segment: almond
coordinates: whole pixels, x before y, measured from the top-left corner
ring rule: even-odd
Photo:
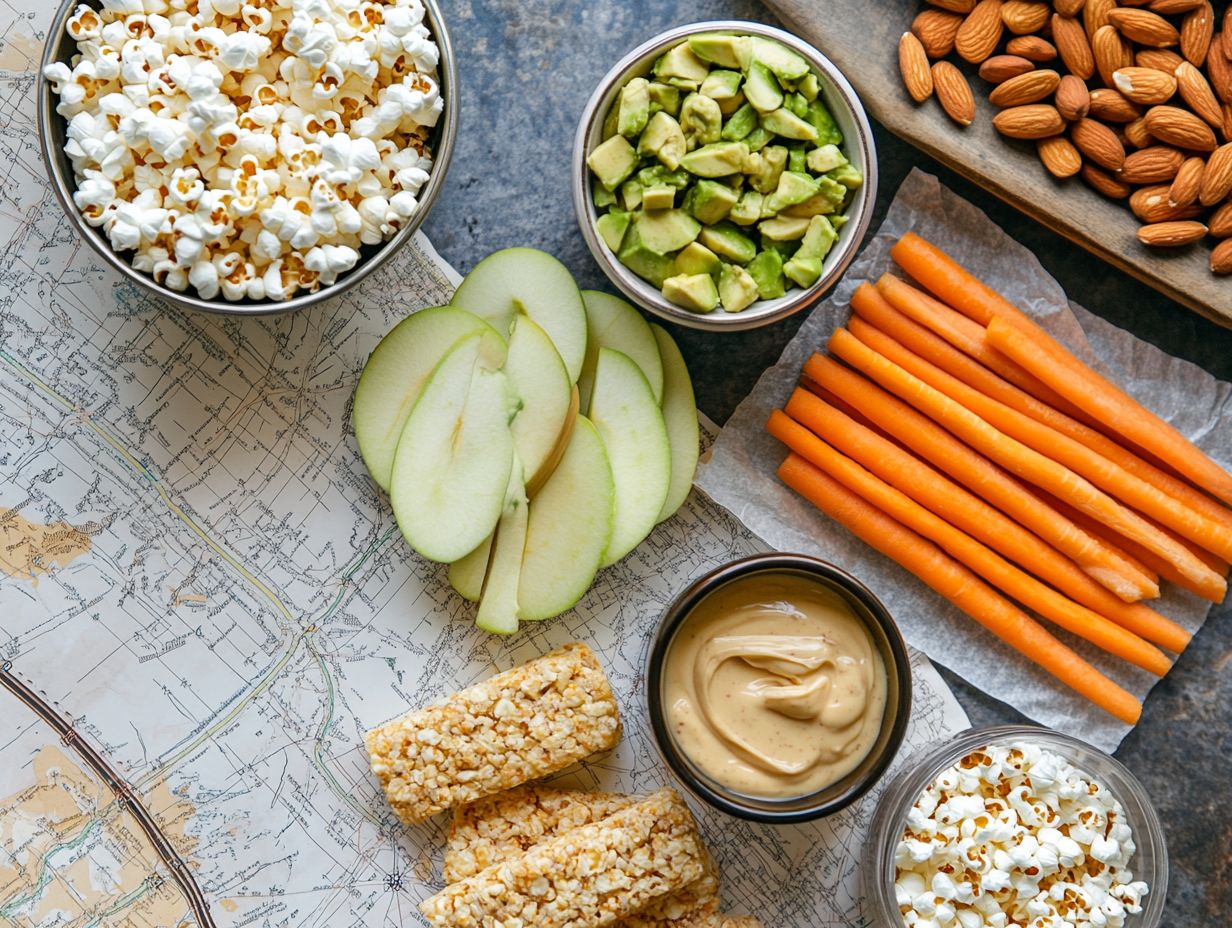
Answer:
[[[1232,8],[1226,8],[1224,14],[1221,29],[1221,43],[1223,50],[1224,57],[1232,59]]]
[[[1205,167],[1205,161],[1199,157],[1192,157],[1184,161],[1168,189],[1167,196],[1167,205],[1172,208],[1182,208],[1191,206],[1198,198],[1201,182]]]
[[[1168,201],[1169,186],[1164,185],[1138,188],[1129,198],[1129,205],[1135,216],[1144,223],[1189,219],[1200,214],[1201,208],[1197,206],[1178,207],[1170,205]]]
[[[1004,109],[993,118],[993,124],[997,131],[1011,138],[1026,139],[1037,139],[1060,134],[1065,129],[1065,123],[1058,112],[1053,106],[1045,104],[1030,104]]]
[[[1203,223],[1195,221],[1167,221],[1140,226],[1137,234],[1140,241],[1145,245],[1153,247],[1176,247],[1190,244],[1199,240],[1207,234],[1207,228]]]
[[[1222,131],[1223,135],[1226,140],[1232,140],[1232,104],[1226,103],[1222,106],[1223,116],[1223,122]]]
[[[1108,13],[1109,21],[1128,39],[1139,44],[1154,47],[1167,47],[1178,44],[1180,34],[1167,20],[1157,14],[1144,9],[1116,8]]]
[[[1057,13],[1063,16],[1071,18],[1076,17],[1083,7],[1085,0],[1053,0],[1053,6]]]
[[[1216,146],[1216,141],[1213,131],[1206,123],[1187,110],[1171,106],[1162,105],[1153,107],[1145,113],[1146,125],[1151,134],[1162,142],[1179,148],[1200,151],[1212,151]]]
[[[1217,238],[1225,238],[1232,237],[1232,201],[1228,201],[1215,210],[1208,219],[1208,228],[1209,234]]]
[[[1153,68],[1169,74],[1175,74],[1176,68],[1185,60],[1175,52],[1167,49],[1143,49],[1136,52],[1134,59],[1134,64],[1141,67]]]
[[[1113,86],[1125,96],[1134,102],[1148,105],[1162,103],[1168,100],[1177,92],[1177,79],[1168,74],[1150,68],[1128,67],[1119,69],[1113,73]]]
[[[1232,103],[1232,61],[1223,53],[1223,43],[1212,41],[1206,59],[1207,72],[1212,88],[1219,99],[1225,104]],[[1192,62],[1199,66],[1202,62]]]
[[[1083,8],[1083,25],[1089,41],[1093,42],[1095,34],[1099,28],[1109,24],[1108,13],[1117,5],[1115,0],[1087,0]]]
[[[1210,270],[1217,275],[1224,275],[1232,272],[1232,239],[1225,239],[1215,246],[1210,255]]]
[[[1123,166],[1126,156],[1123,146],[1114,132],[1102,123],[1088,118],[1084,118],[1076,122],[1071,128],[1070,138],[1073,143],[1090,161],[1110,171],[1117,171]]]
[[[927,0],[927,2],[936,7],[946,10],[962,14],[970,13],[974,8],[976,4],[976,0]]]
[[[1224,200],[1232,190],[1232,142],[1221,146],[1211,153],[1204,168],[1199,189],[1198,199],[1203,206],[1210,207]]]
[[[990,103],[999,107],[1012,107],[1039,101],[1051,95],[1058,87],[1060,80],[1059,74],[1051,70],[1039,70],[1025,73],[1005,81],[992,90],[988,98]]]
[[[1155,145],[1130,153],[1125,159],[1119,174],[1120,178],[1129,184],[1157,184],[1169,182],[1173,179],[1185,159],[1182,153],[1168,146]]]
[[[972,92],[966,79],[956,66],[947,61],[938,61],[932,65],[932,75],[935,92],[943,109],[952,120],[962,126],[970,125],[975,116],[975,104]]]
[[[1186,60],[1175,71],[1178,89],[1183,100],[1197,115],[1209,124],[1220,129],[1223,124],[1223,111],[1209,83],[1201,71]]]
[[[1071,122],[1085,117],[1089,111],[1090,101],[1090,95],[1086,83],[1076,76],[1067,74],[1061,77],[1056,93],[1054,104],[1064,119]]]
[[[1107,86],[1113,86],[1113,75],[1117,70],[1131,65],[1133,61],[1132,47],[1112,25],[1105,25],[1098,30],[1091,44],[1094,63],[1102,81]]]
[[[1006,51],[1010,54],[1024,58],[1037,63],[1049,62],[1057,57],[1057,51],[1051,43],[1041,37],[1033,35],[1015,36],[1007,42]]]
[[[1142,115],[1141,110],[1134,104],[1114,89],[1108,88],[1098,88],[1090,92],[1090,116],[1107,122],[1124,123],[1132,122]]]
[[[920,12],[913,21],[911,31],[920,41],[929,57],[934,58],[944,57],[952,51],[957,32],[962,22],[962,16],[948,11],[928,8]]]
[[[980,0],[959,28],[955,42],[955,48],[960,57],[972,63],[980,63],[992,54],[1000,41],[1003,30],[1001,15],[1002,0]]]
[[[904,85],[912,99],[917,103],[921,103],[933,94],[933,80],[927,54],[919,39],[910,32],[904,32],[900,38],[898,49],[899,68]]]
[[[1006,0],[1001,9],[1001,16],[1004,26],[1011,32],[1017,35],[1031,34],[1039,31],[1046,24],[1051,13],[1050,5],[1045,2],[1034,2],[1034,0]]]
[[[1078,173],[1082,167],[1081,155],[1071,142],[1063,136],[1058,135],[1036,140],[1037,152],[1041,161],[1049,172],[1058,178],[1068,178]]]
[[[1171,15],[1185,13],[1201,5],[1204,0],[1153,0],[1148,5],[1149,9],[1162,15]]]
[[[978,73],[981,78],[992,83],[999,84],[1010,79],[1034,70],[1035,65],[1029,59],[1007,54],[994,56],[987,59],[980,65]]]
[[[1181,54],[1192,64],[1199,67],[1206,60],[1212,41],[1214,25],[1214,13],[1211,4],[1205,0],[1203,4],[1185,15],[1180,30],[1180,44]]]
[[[1070,72],[1084,79],[1089,79],[1095,71],[1095,63],[1091,46],[1083,29],[1076,20],[1054,14],[1051,20],[1054,42],[1063,61]]]
[[[1081,171],[1081,176],[1090,186],[1103,195],[1112,199],[1124,199],[1130,195],[1131,188],[1102,170],[1090,164],[1084,164]]]
[[[1151,146],[1155,141],[1146,127],[1145,119],[1139,118],[1123,125],[1127,140],[1138,149],[1142,149]]]

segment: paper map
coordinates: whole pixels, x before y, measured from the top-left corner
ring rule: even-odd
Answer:
[[[571,776],[584,784],[629,791],[651,790],[666,780],[643,720],[641,667],[646,638],[665,605],[692,578],[763,545],[726,512],[697,493],[628,558],[606,571],[575,611],[506,641],[473,629],[470,607],[449,590],[442,568],[411,555],[358,456],[348,420],[354,382],[373,344],[410,309],[446,301],[456,280],[421,237],[355,295],[302,314],[247,319],[186,315],[153,302],[112,272],[75,236],[47,186],[37,151],[33,72],[52,5],[4,0],[0,4],[0,818],[0,924],[19,926],[371,926],[420,924],[415,904],[439,888],[444,817],[412,830],[398,825],[366,768],[361,732],[399,714],[575,638],[594,645],[621,699],[626,735],[619,749]],[[703,832],[720,860],[729,909],[760,914],[768,926],[859,925],[855,867],[871,800],[818,826],[777,829],[741,823],[697,807]],[[926,660],[917,656],[914,720],[902,755],[966,726],[966,717]]]

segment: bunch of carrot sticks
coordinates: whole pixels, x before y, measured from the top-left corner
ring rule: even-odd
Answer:
[[[1168,424],[1089,367],[987,285],[921,237],[909,232],[891,249],[894,260],[923,290],[888,274],[854,292],[850,324],[833,332],[826,355],[813,355],[785,409],[773,411],[766,428],[791,451],[777,473],[786,484],[876,549],[897,562],[1013,648],[1104,710],[1131,725],[1140,717],[1140,701],[1055,637],[1026,609],[1115,656],[1160,676],[1190,641],[1186,630],[1141,602],[1159,595],[1161,578],[1217,603],[1224,597],[1232,544],[1232,477]]]

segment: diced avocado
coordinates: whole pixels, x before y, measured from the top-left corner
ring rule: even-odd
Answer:
[[[701,83],[710,72],[709,65],[695,54],[688,43],[682,42],[668,51],[655,62],[653,69],[655,76],[664,79],[675,78],[684,81]]]
[[[820,91],[820,85],[819,80],[815,72],[810,71],[807,75],[798,82],[797,90],[807,101],[811,102],[816,99]]]
[[[772,140],[773,136],[764,129],[759,126],[754,129],[742,140],[752,153],[759,151],[763,148]]]
[[[656,186],[667,186],[679,190],[686,188],[692,180],[686,171],[677,169],[672,171],[661,165],[651,165],[638,171],[634,178],[645,188]]]
[[[674,117],[678,114],[680,105],[680,92],[678,88],[656,81],[651,81],[648,87],[651,114],[657,111],[663,111]]]
[[[761,213],[763,205],[763,194],[753,190],[746,190],[741,195],[739,199],[728,215],[728,219],[737,224],[743,226],[752,225],[762,218]]]
[[[755,171],[744,171],[751,174],[750,185],[761,193],[769,193],[776,189],[781,175],[785,169],[789,153],[785,147],[773,145],[767,147],[758,153],[760,159],[755,165]]]
[[[818,145],[831,144],[840,145],[843,139],[842,135],[828,110],[819,98],[810,103],[806,119],[816,129],[816,141]]]
[[[783,257],[776,250],[767,250],[760,253],[747,265],[746,269],[755,282],[760,299],[773,299],[785,295],[785,283],[783,275]]]
[[[817,179],[819,189],[815,196],[783,210],[784,215],[810,217],[816,215],[830,214],[836,212],[841,206],[847,194],[847,189],[827,176],[823,176]]]
[[[722,127],[722,114],[718,104],[715,100],[700,93],[691,93],[684,100],[681,108],[680,122],[686,141],[686,146],[690,150],[719,141]]]
[[[646,126],[649,116],[649,83],[645,78],[635,77],[626,83],[620,94],[618,104],[619,113],[617,131],[627,138],[633,138],[640,134]]]
[[[800,244],[800,239],[782,241],[773,239],[763,234],[760,236],[759,251],[774,251],[785,261],[794,255],[798,249]]]
[[[692,275],[678,275],[665,279],[661,288],[664,297],[673,303],[695,312],[708,313],[714,310],[718,304],[719,296],[714,280],[709,274],[694,274]]]
[[[784,107],[798,117],[802,119],[806,117],[808,108],[809,101],[802,95],[798,93],[792,93],[785,98]]]
[[[836,229],[826,217],[819,215],[811,218],[808,228],[801,242],[800,248],[797,254],[807,257],[824,258],[832,247],[837,237]]]
[[[761,126],[771,133],[786,138],[807,141],[815,141],[817,137],[817,130],[812,124],[800,118],[785,108],[780,108],[768,113],[763,113],[760,119]]]
[[[616,252],[620,249],[622,241],[630,223],[631,214],[626,211],[613,209],[597,218],[596,223],[596,231],[612,251]]]
[[[592,201],[597,209],[602,209],[606,207],[615,205],[617,200],[614,192],[609,190],[600,184],[592,184]]]
[[[700,86],[700,82],[696,80],[676,77],[667,77],[663,79],[666,84],[686,93],[696,92]]]
[[[634,217],[633,224],[636,229],[639,241],[647,248],[659,254],[666,255],[681,249],[697,238],[701,227],[697,221],[682,209],[669,209],[660,211],[639,213]]]
[[[696,219],[708,225],[716,223],[725,218],[738,199],[738,193],[728,185],[714,180],[701,179],[691,188],[686,196],[684,206]]]
[[[615,135],[598,145],[587,158],[587,165],[607,190],[614,190],[633,172],[639,160],[635,150],[623,136]]]
[[[770,112],[781,107],[783,100],[783,94],[774,76],[766,66],[754,61],[748,72],[744,86],[744,92],[749,103],[760,112]]]
[[[774,40],[755,36],[751,37],[753,62],[762,64],[779,78],[786,81],[798,81],[810,73],[809,65],[803,57]]]
[[[639,140],[637,151],[639,155],[654,155],[668,170],[673,171],[679,167],[680,160],[687,151],[685,137],[677,120],[664,109],[651,116]]]
[[[811,218],[784,216],[780,215],[760,222],[758,227],[761,233],[768,238],[780,241],[799,239],[806,233]]]
[[[757,283],[745,268],[732,264],[723,264],[719,279],[718,290],[722,306],[726,312],[738,312],[750,305],[758,298],[759,289]]]
[[[717,101],[734,98],[740,91],[740,86],[743,80],[742,72],[731,70],[712,70],[701,84],[700,93]]]
[[[622,185],[620,189],[620,194],[621,202],[625,210],[633,211],[637,209],[641,204],[643,193],[643,186],[635,180],[629,180]]]
[[[776,214],[790,206],[804,202],[817,194],[821,188],[819,182],[807,174],[790,171],[784,171],[781,175],[775,191],[767,197],[763,210]]]
[[[724,264],[715,253],[698,242],[694,241],[679,252],[675,257],[673,275],[717,274]]]
[[[789,147],[789,154],[787,170],[792,172],[803,173],[807,173],[807,154],[804,145],[797,145]]]
[[[724,100],[717,100],[721,113],[725,119],[729,117],[745,104],[746,101],[743,92],[739,92],[734,96]]]
[[[743,69],[747,65],[751,55],[752,44],[748,36],[741,36],[707,33],[693,36],[688,39],[688,43],[693,52],[702,59],[721,68]]]
[[[664,280],[673,273],[673,258],[660,254],[647,247],[641,239],[637,221],[633,221],[627,230],[618,253],[619,260],[636,274],[657,287],[661,287]]]
[[[728,118],[721,132],[721,139],[732,141],[738,141],[743,139],[758,126],[757,112],[746,102]]]
[[[850,163],[846,163],[826,172],[826,177],[849,189],[858,189],[863,183],[863,176],[859,169]]]
[[[681,161],[681,166],[696,176],[710,178],[725,176],[739,171],[748,153],[748,148],[741,142],[717,142],[705,145],[687,154]]]
[[[732,224],[724,222],[711,226],[704,226],[698,235],[698,240],[715,253],[739,264],[746,264],[756,256],[757,248],[753,241]]]
[[[646,210],[661,210],[674,208],[676,189],[668,186],[656,186],[643,189],[642,208]]]
[[[609,109],[604,119],[601,131],[602,140],[606,141],[617,134],[619,114],[618,100]]]
[[[818,174],[823,174],[848,162],[837,146],[832,144],[826,144],[814,149],[808,153],[807,160],[808,169]]]
[[[822,262],[821,258],[803,256],[798,252],[783,264],[783,270],[784,274],[802,288],[809,288],[821,276]]]
[[[836,231],[837,232],[848,223],[850,217],[844,214],[827,217]]]

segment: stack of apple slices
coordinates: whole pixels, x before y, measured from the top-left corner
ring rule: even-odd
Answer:
[[[420,310],[395,326],[375,348],[359,378],[352,419],[360,452],[375,482],[388,492],[398,526],[411,547],[425,558],[450,564],[449,579],[457,593],[479,603],[477,625],[492,632],[513,633],[521,620],[549,619],[571,608],[586,593],[599,569],[620,560],[684,502],[693,481],[699,451],[697,414],[689,373],[672,336],[621,300],[597,291],[579,291],[567,268],[545,252],[521,248],[499,251],[479,263],[458,288],[450,305]]]

